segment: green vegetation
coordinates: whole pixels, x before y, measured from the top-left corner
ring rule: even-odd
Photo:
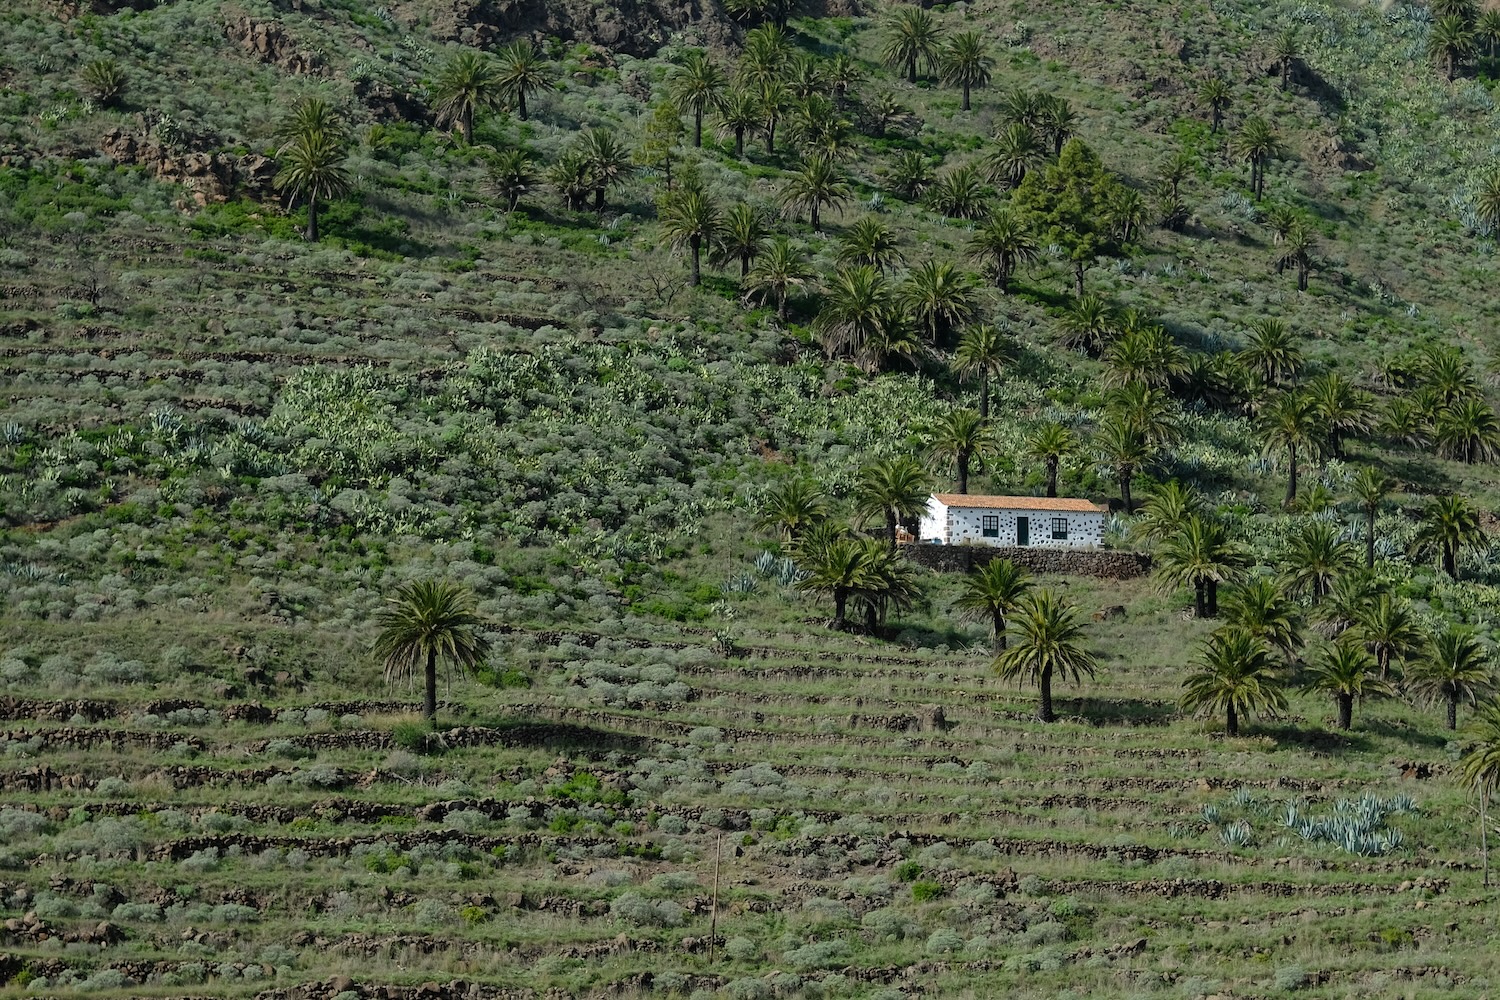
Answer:
[[[436,994],[729,997],[1448,996],[1494,992],[1488,852],[1496,763],[1494,523],[1500,492],[1493,260],[1500,196],[1494,149],[1500,15],[1457,0],[1380,6],[1318,3],[874,5],[828,18],[785,0],[726,0],[692,24],[672,5],[483,5],[20,3],[0,14],[0,600],[1,996],[333,997]],[[1151,576],[1113,581],[1022,569],[1025,555],[930,573],[903,551],[932,490],[1107,501],[1106,546],[1149,553]]]

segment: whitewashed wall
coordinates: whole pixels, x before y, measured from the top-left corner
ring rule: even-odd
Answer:
[[[928,512],[922,517],[920,539],[954,545],[967,544],[1004,547],[1017,545],[1017,517],[1027,518],[1029,523],[1029,545],[1033,547],[1072,548],[1096,548],[1102,546],[1106,516],[1101,512],[1087,512],[946,507],[936,500],[929,500]],[[998,518],[998,534],[992,538],[983,535],[983,525],[985,516]],[[1053,518],[1065,520],[1067,538],[1053,539]]]

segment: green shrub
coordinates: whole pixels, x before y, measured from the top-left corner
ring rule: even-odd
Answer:
[[[896,866],[893,873],[900,882],[915,882],[923,873],[924,869],[922,865],[915,861],[904,861]]]
[[[945,893],[945,888],[941,883],[930,881],[919,881],[912,884],[912,897],[915,902],[925,902],[942,897]]]

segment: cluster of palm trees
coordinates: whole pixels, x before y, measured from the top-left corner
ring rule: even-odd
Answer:
[[[1447,81],[1455,80],[1466,61],[1477,56],[1482,45],[1488,58],[1493,61],[1500,43],[1500,11],[1492,8],[1480,9],[1480,5],[1473,0],[1432,0],[1430,6],[1433,19],[1430,26],[1427,41],[1427,55],[1442,66]]]

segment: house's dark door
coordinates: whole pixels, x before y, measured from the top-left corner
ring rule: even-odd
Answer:
[[[1029,518],[1025,517],[1016,517],[1016,538],[1018,546],[1029,546]]]

